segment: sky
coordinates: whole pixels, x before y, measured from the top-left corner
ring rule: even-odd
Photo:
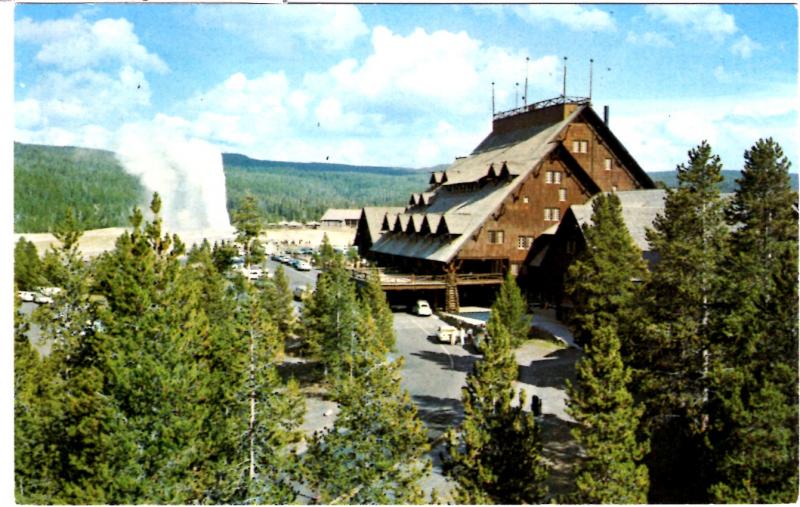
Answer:
[[[564,56],[567,60],[567,96],[589,96],[589,60],[593,58],[592,103],[601,115],[604,104],[610,106],[610,127],[646,171],[671,170],[687,159],[687,151],[706,139],[728,169],[741,169],[744,151],[762,137],[773,137],[782,145],[797,172],[798,14],[793,5],[389,5],[17,4],[14,10],[14,139],[21,142],[119,149],[121,132],[133,129],[157,137],[177,135],[259,159],[330,162],[422,168],[445,163],[470,152],[491,130],[493,81],[496,112],[523,105],[527,78],[527,103],[555,97],[562,93]]]

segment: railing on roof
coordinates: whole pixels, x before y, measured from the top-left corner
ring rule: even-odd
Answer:
[[[534,103],[518,108],[499,112],[493,115],[493,120],[505,118],[526,112],[544,108],[556,105],[567,104],[585,105],[590,104],[590,100],[588,97],[564,96],[559,96],[559,97],[548,99]]]
[[[359,268],[357,269],[351,269],[351,277],[358,282],[367,282],[370,272],[377,272],[381,283],[382,287],[386,288],[402,286],[435,285],[445,287],[447,280],[447,275],[418,275],[411,273],[387,273],[385,268]],[[456,279],[456,285],[489,284],[498,284],[503,282],[504,278],[502,273],[469,273],[467,274],[457,274]]]

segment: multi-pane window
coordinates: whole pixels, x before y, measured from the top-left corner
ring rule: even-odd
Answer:
[[[560,221],[560,208],[544,208],[544,221]]]
[[[528,250],[532,246],[533,240],[533,236],[519,236],[518,239],[518,243],[517,248],[521,250]]]
[[[587,140],[574,140],[572,146],[572,151],[575,153],[588,153],[588,144],[589,144]]]
[[[546,184],[560,184],[562,180],[562,173],[558,171],[546,171]]]
[[[610,158],[605,158],[604,161],[604,168],[606,171],[610,171],[612,168],[612,159]]]
[[[488,230],[488,242],[491,244],[502,244],[504,241],[504,231],[500,230]]]
[[[566,201],[567,197],[567,189],[565,188],[560,188],[559,191],[559,201]]]

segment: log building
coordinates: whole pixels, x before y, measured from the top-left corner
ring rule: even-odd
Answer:
[[[553,232],[571,205],[585,203],[598,192],[654,188],[651,180],[608,127],[606,110],[605,120],[600,118],[587,99],[563,96],[494,115],[491,133],[466,157],[460,157],[444,171],[432,173],[427,190],[412,195],[404,212],[362,213],[363,230],[381,231],[364,255],[385,268],[386,290],[443,289],[445,310],[458,311],[460,289],[475,285],[498,285],[507,270],[519,276],[528,259],[534,240],[546,231]],[[357,235],[356,242],[366,244]]]

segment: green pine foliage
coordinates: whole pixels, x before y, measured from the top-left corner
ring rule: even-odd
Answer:
[[[583,226],[586,248],[580,252],[569,268],[566,284],[566,290],[575,306],[570,323],[578,343],[587,344],[591,338],[593,331],[607,325],[613,325],[618,329],[633,319],[631,314],[639,303],[638,296],[641,285],[647,278],[647,270],[640,251],[633,241],[624,223],[619,198],[614,194],[600,194],[594,198],[592,222]]]
[[[575,503],[629,504],[646,503],[649,484],[647,467],[640,463],[649,446],[637,439],[637,428],[644,407],[635,404],[628,387],[631,381],[631,372],[623,363],[620,351],[620,344],[613,325],[607,324],[593,330],[590,342],[585,346],[583,358],[578,362],[575,384],[568,383],[568,412],[579,425],[572,432],[584,455],[577,465],[576,480],[576,490],[571,500]]]
[[[640,320],[633,367],[638,371],[634,385],[646,408],[642,422],[651,439],[651,452],[646,461],[651,477],[650,501],[674,503],[707,501],[708,475],[708,456],[703,442],[708,423],[708,393],[712,323],[724,281],[721,276],[720,266],[727,247],[728,231],[724,218],[724,205],[719,193],[721,163],[706,142],[689,151],[689,163],[678,166],[679,188],[667,191],[664,213],[655,219],[654,228],[646,234],[651,247],[659,256],[643,296],[646,319]]]
[[[429,449],[426,433],[408,393],[400,387],[400,370],[403,360],[389,361],[384,340],[372,315],[372,307],[386,303],[362,300],[358,305],[357,326],[353,335],[354,347],[344,352],[340,374],[332,379],[332,395],[341,408],[333,428],[315,434],[304,457],[304,474],[318,501],[324,503],[375,504],[406,504],[427,502],[418,482],[429,472],[430,465],[425,456]]]
[[[335,255],[333,260],[328,263],[329,268],[318,276],[315,292],[306,301],[302,316],[302,325],[304,338],[312,354],[320,359],[325,369],[326,374],[335,376],[350,373],[342,370],[350,368],[344,361],[346,355],[352,355],[357,347],[358,306],[354,284],[344,266],[342,255]]]
[[[530,331],[531,323],[531,318],[527,313],[527,303],[513,275],[509,271],[506,275],[504,281],[499,290],[492,308],[492,312],[498,314],[499,319],[511,336],[511,342],[512,348],[519,347],[527,338]]]
[[[267,281],[264,286],[262,294],[264,304],[268,313],[272,318],[278,329],[279,335],[285,338],[293,338],[297,334],[299,325],[292,302],[292,296],[289,285],[289,281],[284,270],[283,266],[279,265],[276,269],[272,279]]]
[[[368,305],[368,309],[375,323],[380,341],[387,352],[394,350],[396,341],[393,315],[387,301],[385,293],[382,288],[379,274],[375,271],[370,271],[367,282],[362,288],[360,298]]]
[[[248,267],[253,264],[259,264],[265,260],[265,253],[262,245],[260,244],[259,237],[263,230],[263,221],[256,207],[256,199],[253,195],[248,193],[243,199],[240,207],[237,211],[233,213],[231,223],[236,228],[236,232],[237,243],[244,249],[245,255],[245,263]]]
[[[18,290],[30,291],[35,289],[44,285],[46,281],[43,275],[43,268],[42,263],[35,245],[23,237],[20,237],[15,245],[14,254],[14,281]]]
[[[798,241],[797,194],[791,190],[788,174],[790,165],[780,146],[771,139],[761,139],[745,155],[745,168],[738,182],[739,186],[728,208],[728,220],[734,228],[731,250],[725,264],[727,282],[724,300],[725,313],[717,322],[718,335],[712,370],[713,389],[711,402],[714,417],[710,443],[714,458],[715,480],[710,489],[714,502],[741,503],[795,503],[798,496],[798,370],[798,318],[797,263]]]
[[[455,497],[457,503],[477,504],[496,503],[503,504],[542,503],[547,495],[546,481],[548,470],[541,456],[541,430],[531,413],[522,409],[523,401],[521,392],[516,406],[512,406],[515,396],[514,382],[517,377],[518,367],[511,350],[511,336],[493,310],[487,327],[488,335],[484,349],[484,358],[476,363],[462,391],[465,418],[459,430],[451,429],[447,435],[444,468],[447,474],[457,482]]]
[[[14,230],[21,232],[49,232],[61,221],[67,208],[73,208],[75,218],[81,229],[91,229],[124,226],[129,210],[145,198],[144,190],[137,177],[126,174],[112,152],[79,148],[30,145],[14,143]]]

